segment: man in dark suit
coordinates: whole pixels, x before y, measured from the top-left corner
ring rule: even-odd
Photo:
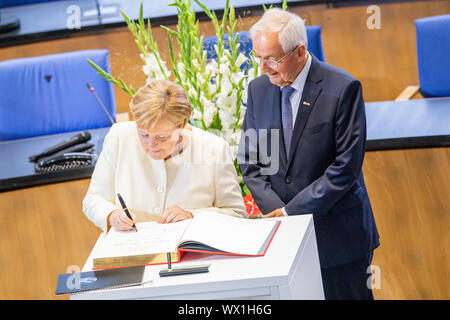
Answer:
[[[366,139],[365,109],[360,82],[344,71],[321,62],[307,52],[306,30],[303,21],[296,15],[280,9],[270,9],[250,30],[253,43],[254,57],[264,74],[250,82],[248,89],[248,99],[238,157],[244,180],[265,218],[303,214],[313,214],[324,289],[325,299],[373,299],[369,278],[368,268],[371,263],[373,251],[379,244],[379,238],[363,177],[362,170]],[[250,131],[255,132],[257,139],[253,139]]]

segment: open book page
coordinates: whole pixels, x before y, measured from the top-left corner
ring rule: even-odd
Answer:
[[[124,256],[135,256],[177,251],[177,243],[191,222],[191,219],[168,224],[158,224],[155,222],[148,222],[136,223],[137,232],[133,231],[119,231],[113,228],[107,234],[94,258],[102,258]]]
[[[264,220],[246,219],[234,217],[214,212],[209,212],[205,211],[196,214],[189,227],[182,237],[181,241],[196,241],[219,250],[237,254],[248,255],[259,255],[265,253],[260,250],[267,243],[269,236],[273,233],[278,221],[270,220]]]

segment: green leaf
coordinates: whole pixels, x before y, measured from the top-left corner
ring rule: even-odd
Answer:
[[[126,92],[134,96],[135,92],[135,91],[132,87],[128,87],[125,83],[121,78],[117,79],[116,79],[105,71],[92,61],[90,59],[86,59],[89,64],[96,70],[98,74],[105,78],[108,81],[118,85]]]
[[[176,36],[177,34],[177,32],[163,25],[161,25],[159,26],[169,34],[173,36]]]
[[[229,5],[229,0],[226,0],[226,4],[225,6],[223,15],[222,20],[222,30],[224,30],[228,17]]]
[[[142,1],[140,5],[139,16],[139,23],[142,25],[144,25],[143,14],[143,3]]]
[[[204,4],[197,0],[194,0],[202,9],[207,15],[209,17],[212,19],[212,13]],[[228,0],[227,1],[228,3]]]

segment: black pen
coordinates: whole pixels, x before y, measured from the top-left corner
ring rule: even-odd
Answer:
[[[133,226],[132,226],[135,230],[137,233],[137,229],[131,216],[126,206],[124,201],[119,193],[117,195],[122,207],[124,210],[128,218],[133,221]]]
[[[167,256],[168,270],[171,270],[171,255],[168,251]]]

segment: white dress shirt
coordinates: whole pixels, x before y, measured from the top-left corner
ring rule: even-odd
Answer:
[[[145,151],[140,142],[135,121],[114,124],[105,138],[103,148],[93,173],[88,191],[83,201],[83,211],[88,219],[103,230],[107,232],[107,217],[113,211],[121,207],[116,195],[120,193],[129,209],[135,213],[140,221],[147,220],[152,220],[163,212],[169,206],[176,205],[189,211],[194,215],[199,212],[207,210],[240,217],[248,217],[245,207],[235,168],[231,158],[230,150],[227,142],[220,137],[194,127],[188,133],[188,143],[182,153],[167,160],[154,160]]]
[[[311,64],[312,59],[309,53],[307,51],[307,61],[304,67],[292,84],[290,86],[294,88],[295,90],[290,97],[290,102],[292,107],[293,123],[292,128],[296,127],[295,126],[295,122],[299,107],[301,100],[302,95],[306,80]],[[287,216],[287,214],[284,207],[281,210],[284,216]]]
[[[308,75],[311,64],[311,60],[312,60],[309,53],[307,51],[307,61],[304,67],[292,84],[290,86],[294,88],[296,90],[291,94],[290,98],[290,102],[292,107],[293,122],[293,126],[292,126],[294,129],[296,118],[301,100],[302,95],[307,76]],[[280,91],[281,89],[283,87],[280,87]]]

